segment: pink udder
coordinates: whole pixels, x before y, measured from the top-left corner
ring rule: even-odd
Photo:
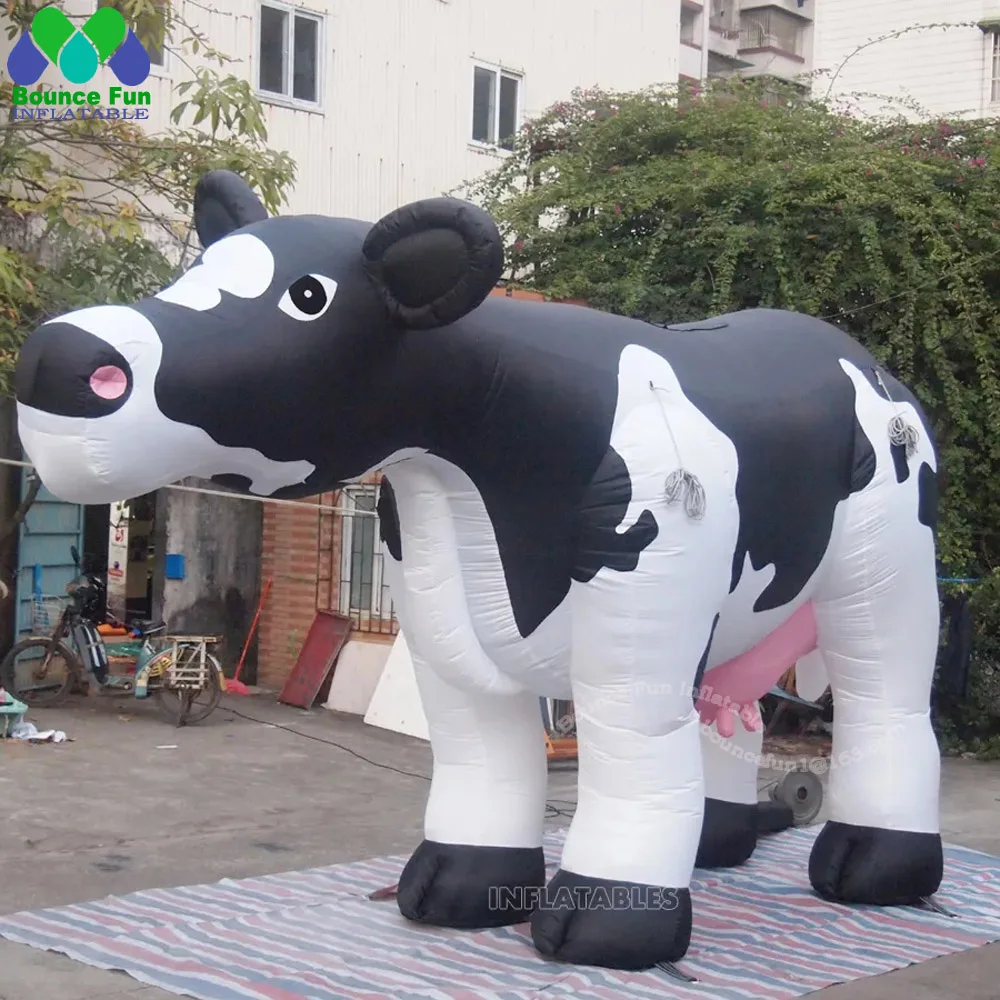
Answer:
[[[703,678],[696,706],[702,722],[709,725],[715,722],[720,735],[727,738],[734,734],[737,714],[748,732],[759,729],[762,724],[755,704],[796,661],[815,649],[817,644],[817,630],[813,603],[809,602],[793,614],[789,619],[750,650],[706,672]]]
[[[116,366],[108,365],[96,369],[91,376],[89,382],[92,391],[101,398],[112,400],[118,399],[126,392],[128,383],[126,372]]]

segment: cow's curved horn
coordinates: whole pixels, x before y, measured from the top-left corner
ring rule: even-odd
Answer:
[[[370,230],[363,248],[366,268],[393,319],[410,329],[431,329],[454,322],[478,307],[496,285],[503,271],[503,244],[495,223],[488,213],[470,203],[455,198],[437,198],[415,202],[389,213]]]

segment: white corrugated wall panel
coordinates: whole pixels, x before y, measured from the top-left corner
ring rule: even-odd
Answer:
[[[990,38],[973,25],[926,29],[920,27],[943,23],[954,25],[1000,15],[999,0],[879,0],[816,0],[813,67],[826,73],[815,82],[814,91],[822,96],[829,90],[831,73],[841,68],[833,88],[833,94],[868,93],[913,100],[934,115],[960,113],[975,116],[998,113],[997,107],[990,108]],[[869,99],[857,102],[864,111],[873,112],[889,107],[902,112],[903,107]],[[874,44],[858,48],[877,38]]]

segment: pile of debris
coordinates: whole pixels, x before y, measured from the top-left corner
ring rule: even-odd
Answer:
[[[28,709],[27,705],[15,698],[0,685],[0,739],[6,738],[29,742],[51,742],[58,743],[67,741],[67,735],[59,730],[40,731],[33,723],[25,721],[24,716]]]

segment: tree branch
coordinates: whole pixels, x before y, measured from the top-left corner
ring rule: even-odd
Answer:
[[[0,545],[2,545],[24,521],[28,512],[34,503],[42,487],[42,483],[38,475],[32,470],[28,471],[29,481],[28,489],[16,510],[0,533]]]

